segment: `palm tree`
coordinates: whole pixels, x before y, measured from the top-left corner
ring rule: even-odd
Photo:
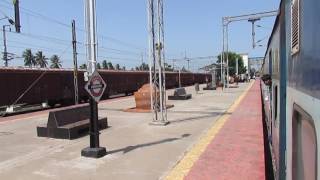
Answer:
[[[53,55],[50,59],[51,63],[50,68],[57,68],[58,69],[62,67],[62,63],[61,65],[62,61],[61,63],[59,56],[55,55]]]
[[[37,64],[33,55],[31,49],[26,49],[23,53],[22,57],[24,58],[24,62],[25,66],[27,66],[32,67],[32,66]]]
[[[120,70],[120,65],[118,64],[116,64],[116,69],[115,67],[116,70]]]
[[[42,51],[38,51],[35,56],[35,60],[37,65],[38,65],[42,68],[46,68],[48,64],[47,59],[49,59],[44,56]]]
[[[108,65],[106,60],[103,60],[102,65],[103,70],[104,69],[108,69]]]
[[[106,63],[108,64],[108,69],[110,70],[114,70],[113,64],[110,62]]]

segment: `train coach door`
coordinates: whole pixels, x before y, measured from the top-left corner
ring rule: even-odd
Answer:
[[[270,49],[269,53],[268,57],[269,55],[269,75],[271,76],[271,80],[272,82],[270,86],[269,87],[269,95],[268,93],[269,99],[269,105],[270,115],[269,113],[270,121],[270,126],[271,138],[273,134],[273,106],[272,108],[273,102],[273,86],[272,75],[273,71],[272,73],[273,62],[272,53],[272,49]]]

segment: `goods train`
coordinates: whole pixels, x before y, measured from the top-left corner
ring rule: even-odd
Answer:
[[[1,84],[0,103],[0,107],[5,107],[20,104],[26,104],[28,105],[46,103],[50,106],[54,106],[56,104],[68,105],[74,103],[74,76],[72,70],[55,69],[57,70],[49,69],[15,68],[0,68],[0,80]],[[131,94],[139,89],[144,84],[149,82],[149,72],[145,71],[123,71],[103,70],[99,70],[99,73],[107,84],[106,89],[101,99],[107,99],[109,96],[117,94]],[[203,73],[181,73],[181,85],[184,86],[192,85],[195,83],[203,83],[210,80],[211,75]],[[84,77],[84,71],[79,71],[77,77],[78,81],[79,101],[85,103],[88,99],[88,95],[84,88],[85,84]],[[166,88],[173,88],[179,86],[179,74],[176,72],[166,72]]]
[[[320,152],[318,146],[318,140],[320,136],[320,95],[320,10],[320,0],[282,0],[280,4],[279,12],[270,38],[261,71],[262,80],[261,84],[265,121],[267,125],[269,141],[272,151],[273,163],[275,179],[313,180],[320,179],[318,174],[320,167],[318,164],[320,156]]]

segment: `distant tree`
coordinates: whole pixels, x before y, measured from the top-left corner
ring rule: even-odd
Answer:
[[[106,63],[108,64],[108,69],[110,70],[114,70],[113,64],[110,62]]]
[[[124,70],[125,72],[126,68],[125,65],[124,67],[123,65],[122,70]]]
[[[116,70],[120,70],[120,65],[118,64],[116,64],[115,68]]]
[[[33,53],[32,55],[32,51],[31,49],[27,49],[23,52],[22,57],[24,58],[24,62],[25,66],[26,66],[33,67],[31,66],[36,65],[36,62]]]
[[[238,58],[238,62],[239,74],[242,74],[246,72],[246,67],[244,67],[244,63],[242,58],[241,55],[237,54],[233,52],[227,52],[229,53],[225,53],[225,60],[228,54],[229,70],[229,75],[232,76],[236,74],[236,61]],[[217,62],[220,63],[221,59],[221,53],[218,57],[218,58]],[[220,72],[217,73],[220,74]]]
[[[38,65],[42,68],[43,68],[47,67],[48,63],[47,60],[49,59],[44,56],[42,51],[38,51],[35,56],[35,60],[37,65]]]
[[[61,63],[60,59],[58,55],[53,55],[50,59],[51,63],[50,68],[54,68],[58,69],[62,67],[62,61]]]
[[[78,67],[81,69],[87,70],[85,69],[87,69],[87,65],[85,64],[86,63],[82,64]]]
[[[142,71],[148,71],[149,69],[149,65],[143,62],[140,66],[136,67],[136,70],[139,71],[139,70]]]
[[[108,65],[106,60],[103,60],[102,65],[103,70],[104,69],[108,69]]]
[[[134,71],[136,69],[132,68],[131,67],[131,71]]]
[[[97,63],[96,67],[97,65],[97,69],[101,69],[101,67],[100,63]]]

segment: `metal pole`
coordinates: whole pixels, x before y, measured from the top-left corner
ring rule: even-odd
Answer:
[[[255,22],[260,20],[260,16],[259,18],[249,18],[249,20],[248,21],[252,23],[252,42],[253,50],[256,46],[255,35]]]
[[[181,70],[179,68],[179,88],[181,88]]]
[[[142,52],[141,55],[141,66],[144,62],[144,56]]]
[[[154,109],[154,99],[153,95],[154,85],[153,83],[154,79],[153,74],[153,69],[155,65],[154,62],[155,61],[154,56],[154,34],[153,9],[153,0],[148,0],[147,10],[148,14],[148,22],[149,40],[149,73],[150,91],[150,96],[151,104],[150,102],[151,107],[150,107],[152,111],[153,109],[154,114],[156,113]]]
[[[162,64],[163,72],[162,70],[163,77],[162,84],[163,92],[162,97],[163,95],[163,105],[164,109],[163,113],[162,113],[164,117],[163,122],[166,123],[167,119],[167,112],[166,95],[166,73],[165,66],[166,62],[165,49],[165,44],[164,27],[164,15],[163,0],[159,0],[159,20],[159,32],[161,37],[162,43]]]
[[[90,76],[95,72],[96,68],[97,51],[96,36],[96,12],[95,14],[96,6],[96,1],[94,0],[85,0],[85,12],[87,39],[87,50],[88,66],[87,70]],[[89,101],[90,103],[90,139],[90,147],[82,150],[82,155],[87,157],[91,157],[98,158],[103,156],[106,155],[106,150],[104,147],[100,147],[99,141],[98,118],[98,103],[92,98],[91,97]]]
[[[236,62],[236,74],[237,76],[239,72],[238,69],[238,61],[239,59],[237,57]]]
[[[255,37],[255,29],[254,24],[255,26],[255,21],[252,21],[252,36],[253,50],[256,46]]]
[[[187,59],[187,53],[185,49],[185,58],[187,62],[187,68],[189,72],[190,70],[190,59]]]
[[[226,30],[226,34],[227,48],[227,88],[229,88],[229,28],[227,23]]]
[[[224,77],[224,59],[225,51],[224,53],[225,43],[225,29],[224,18],[222,18],[222,27],[223,33],[222,42],[222,46],[221,61],[221,78],[220,76],[221,80],[222,85],[223,83],[222,89],[224,89],[223,87],[225,86]]]
[[[78,96],[78,73],[77,56],[77,44],[76,35],[75,24],[75,20],[73,20],[72,23],[72,37],[73,51],[73,55],[74,71],[74,90],[75,104],[78,104],[79,103]]]
[[[89,60],[91,60],[91,71],[89,71],[90,75],[96,70],[96,60],[97,56],[96,41],[96,13],[95,15],[96,1],[94,0],[89,0],[89,4],[90,4],[89,8],[90,22],[89,20],[90,27],[89,25],[90,38],[91,42],[90,43],[91,56]],[[98,148],[99,146],[99,141],[98,122],[98,108],[97,103],[92,97],[90,101],[91,105],[93,126],[93,132],[91,135],[91,141],[92,143],[90,145],[91,148]]]
[[[229,46],[228,42],[229,44],[228,39],[229,41],[228,36],[228,24],[227,22],[226,29],[226,52],[227,56],[226,54],[227,58],[227,76],[226,81],[227,81],[226,85],[227,83],[227,89],[229,86]]]
[[[163,0],[158,0],[157,12],[158,28],[158,62],[158,66],[159,82],[160,100],[160,105],[161,119],[160,121],[164,122],[164,113],[163,115],[164,108],[163,104],[164,106],[163,88],[163,84],[162,59],[162,51],[163,47],[162,36],[162,17],[161,12],[162,14],[161,7],[161,1]]]
[[[150,93],[151,105],[151,109],[153,112],[153,121],[157,121],[158,119],[158,98],[157,94],[158,82],[158,77],[156,71],[156,53],[155,30],[154,5],[154,0],[148,0],[148,20],[149,40],[149,62],[150,70],[149,69],[150,76]]]
[[[148,0],[148,11],[149,33],[149,52],[150,64],[152,64],[150,71],[150,79],[151,103],[151,108],[153,111],[153,121],[149,124],[154,125],[164,125],[168,124],[167,119],[166,105],[165,78],[164,63],[165,65],[164,42],[164,37],[163,4],[163,0]]]
[[[7,50],[6,37],[6,33],[5,29],[6,25],[3,25],[3,37],[4,49],[3,58],[5,67],[8,67],[8,63]]]
[[[171,60],[173,61],[173,72],[175,68],[175,60]]]
[[[90,3],[89,10],[89,18],[90,16],[89,23],[89,29],[88,27],[90,34],[90,45],[91,55],[89,61],[90,62],[91,60],[91,67],[90,76],[96,69],[96,63],[97,55],[97,51],[96,46],[97,48],[96,39],[96,16],[95,12],[96,8],[96,0],[89,0],[89,5]]]

